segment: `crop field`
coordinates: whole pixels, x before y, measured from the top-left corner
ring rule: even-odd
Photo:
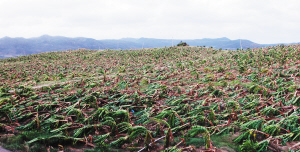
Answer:
[[[206,152],[237,151],[253,152],[280,151],[297,152],[300,148],[300,87],[300,45],[280,45],[272,47],[229,51],[204,47],[172,47],[132,50],[77,50],[58,52],[51,52],[5,59],[0,59],[0,146],[13,151],[84,151],[88,152],[97,151],[163,151],[167,152],[188,151]]]

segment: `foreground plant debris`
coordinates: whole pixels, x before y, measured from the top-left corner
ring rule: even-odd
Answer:
[[[7,149],[29,151],[50,151],[80,149],[87,151],[204,151],[220,151],[219,144],[211,139],[216,136],[228,136],[239,135],[232,141],[239,145],[236,151],[298,151],[300,146],[299,104],[300,52],[299,45],[280,45],[272,47],[231,51],[217,50],[212,48],[198,47],[174,47],[134,50],[80,50],[44,53],[0,60],[0,130],[1,136],[0,141],[6,144]],[[191,139],[199,138],[199,144],[192,144]]]

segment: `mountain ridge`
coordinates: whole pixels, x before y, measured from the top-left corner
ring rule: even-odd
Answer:
[[[27,38],[19,37],[13,38],[7,37],[0,38],[0,58],[10,57],[14,57],[22,55],[26,55],[52,51],[60,51],[77,49],[81,48],[90,49],[132,49],[149,48],[170,46],[178,44],[181,41],[187,42],[190,46],[202,46],[226,49],[231,49],[229,50],[240,48],[240,40],[231,40],[227,37],[217,38],[190,39],[167,39],[143,38],[132,38],[110,39],[98,40],[91,38],[79,37],[73,38],[61,36],[55,36],[43,35],[39,37]],[[243,48],[253,48],[271,46],[278,45],[276,44],[260,44],[247,40],[241,40]]]

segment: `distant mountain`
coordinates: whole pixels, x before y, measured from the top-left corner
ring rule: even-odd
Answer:
[[[59,36],[54,36],[42,35],[44,36],[33,38],[27,38],[29,39],[21,38],[12,38],[8,37],[0,38],[0,58],[11,57],[22,55],[26,55],[44,52],[53,51],[58,51],[71,50],[80,48],[93,49],[128,49],[149,48],[170,46],[174,45],[178,44],[181,40],[163,39],[145,38],[127,38],[117,39],[97,40],[90,38],[79,37],[77,38],[71,38]],[[208,38],[202,39],[186,40],[182,40],[191,46],[202,46],[226,49],[233,49],[240,48],[240,40],[232,40],[225,38],[209,39]],[[248,40],[241,40],[242,46],[244,48],[250,48],[271,46],[277,44],[259,44],[252,42]]]
[[[133,48],[137,48],[137,44],[131,42],[127,42],[112,40],[97,40],[89,38],[81,38],[83,37],[75,38],[70,38],[58,36],[51,36],[45,35],[40,37],[34,38],[24,39],[26,38],[13,38],[5,37],[0,39],[0,57],[2,56],[7,57],[23,55],[35,54],[36,53],[52,51],[62,51],[66,50],[82,48],[91,49],[116,49],[118,45],[118,47],[123,49],[130,48],[130,46],[133,46]]]
[[[240,40],[231,40],[225,37],[223,38],[210,39],[208,38],[201,39],[187,40],[173,40],[173,45],[177,45],[181,41],[185,42],[191,46],[201,46],[212,47],[217,49],[221,48],[223,49],[234,50],[238,48],[240,48]],[[171,46],[172,44],[172,40],[170,39],[163,39],[143,38],[135,39],[131,38],[122,38],[124,39],[120,39],[120,40],[137,43],[144,46],[144,48],[161,47],[167,46]],[[244,48],[253,48],[270,46],[277,45],[275,44],[258,44],[248,40],[241,40],[242,46]]]

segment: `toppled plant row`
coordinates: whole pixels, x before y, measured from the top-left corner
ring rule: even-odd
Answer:
[[[24,140],[30,149],[36,148],[36,144],[44,145],[52,150],[65,147],[70,145],[88,147],[86,151],[99,150],[114,150],[119,149],[135,151],[142,150],[158,151],[162,150],[169,151],[219,151],[211,140],[211,136],[233,133],[241,133],[234,141],[240,145],[238,151],[295,151],[299,149],[300,128],[299,123],[299,69],[300,58],[299,45],[279,46],[274,47],[231,51],[216,50],[212,48],[194,47],[176,47],[135,50],[106,50],[100,52],[96,50],[82,50],[59,52],[53,52],[0,60],[1,91],[0,96],[0,122],[2,134],[17,134]],[[186,141],[193,137],[205,138],[204,145],[187,145]],[[181,142],[174,142],[173,137],[180,137]],[[32,85],[42,85],[36,89],[32,89]],[[46,86],[48,82],[58,84]]]

